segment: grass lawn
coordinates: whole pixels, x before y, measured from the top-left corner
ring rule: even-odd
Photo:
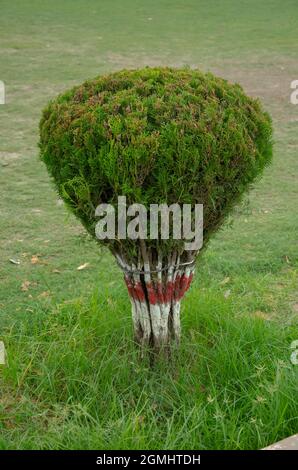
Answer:
[[[296,0],[150,0],[13,0],[2,0],[0,7],[0,79],[6,83],[6,104],[0,106],[0,340],[5,342],[8,364],[0,366],[0,449],[256,449],[298,432],[298,366],[290,363],[291,341],[298,339],[297,258],[297,189],[298,107],[290,103],[290,82],[298,78],[297,47],[298,5]],[[273,163],[228,224],[214,239],[198,265],[195,280],[182,308],[183,339],[180,350],[171,363],[158,362],[151,369],[145,359],[140,359],[131,338],[130,304],[120,272],[109,253],[99,249],[59,201],[43,165],[38,159],[38,123],[42,107],[59,92],[86,79],[108,71],[145,65],[189,66],[209,70],[243,86],[248,94],[260,97],[273,118],[275,146]],[[87,262],[85,269],[76,269]]]

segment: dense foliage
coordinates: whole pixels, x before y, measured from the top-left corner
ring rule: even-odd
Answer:
[[[164,68],[147,68],[140,70],[125,70],[90,80],[60,96],[49,104],[44,111],[40,126],[40,141],[41,157],[53,177],[60,195],[92,234],[97,220],[94,213],[95,207],[102,202],[116,203],[118,195],[127,195],[127,203],[140,202],[147,206],[151,203],[202,203],[204,207],[204,240],[206,241],[221,223],[230,210],[271,159],[272,148],[271,139],[272,130],[269,115],[263,112],[258,101],[246,96],[241,88],[211,74],[203,74],[197,70]]]

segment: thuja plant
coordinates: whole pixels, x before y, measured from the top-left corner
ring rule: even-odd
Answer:
[[[135,339],[139,344],[159,349],[180,338],[180,302],[191,282],[196,260],[202,251],[198,246],[186,249],[184,232],[180,237],[174,235],[176,221],[170,216],[169,239],[162,239],[160,230],[155,238],[139,230],[137,239],[129,238],[120,224],[118,198],[125,202],[126,209],[133,204],[141,204],[149,210],[152,205],[183,206],[203,205],[203,249],[235,205],[270,161],[272,152],[272,131],[270,118],[261,108],[259,101],[246,96],[241,87],[209,74],[204,74],[196,70],[165,68],[146,68],[140,70],[122,71],[90,80],[57,97],[44,110],[40,125],[40,143],[41,157],[53,178],[60,196],[99,244],[105,244],[115,257],[123,272],[131,301]],[[100,213],[96,212],[99,205],[104,203],[113,207],[115,233],[108,238],[95,236]],[[193,228],[197,223],[195,216],[196,211],[191,209],[189,217]],[[129,225],[129,216],[124,224]]]

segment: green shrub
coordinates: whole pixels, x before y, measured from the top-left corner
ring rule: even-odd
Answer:
[[[263,112],[258,101],[246,96],[240,86],[195,70],[178,70],[167,68],[146,68],[142,70],[123,71],[89,81],[58,97],[44,111],[40,126],[41,142],[41,157],[53,177],[60,195],[94,237],[97,220],[94,209],[101,203],[112,203],[117,211],[118,196],[126,196],[127,204],[141,203],[149,209],[150,204],[204,204],[204,247],[212,234],[222,223],[225,217],[271,159],[271,122],[269,116]],[[105,240],[125,273],[125,278],[131,299],[135,336],[142,345],[164,346],[172,338],[180,340],[180,301],[191,282],[197,250],[190,252],[183,247],[184,240],[174,240],[173,233],[169,240]]]
[[[60,195],[93,236],[96,222],[94,208],[101,202],[116,203],[118,195],[126,195],[128,204],[135,202],[142,203],[148,207],[150,203],[202,203],[204,207],[204,238],[206,242],[244,192],[270,161],[272,151],[271,138],[272,130],[269,115],[263,112],[258,101],[246,96],[239,85],[233,85],[222,79],[196,70],[163,68],[146,68],[141,70],[122,71],[90,80],[60,96],[49,104],[44,111],[40,126],[40,138],[41,157],[54,179]]]

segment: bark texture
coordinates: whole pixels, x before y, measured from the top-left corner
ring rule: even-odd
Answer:
[[[143,347],[150,347],[157,351],[169,347],[171,342],[179,343],[181,331],[180,322],[180,308],[181,300],[188,289],[193,279],[195,254],[188,253],[182,257],[187,258],[186,262],[181,263],[181,255],[175,253],[165,259],[158,253],[156,263],[153,263],[151,253],[142,242],[137,263],[127,261],[120,254],[116,254],[117,262],[123,270],[125,282],[127,286],[132,308],[132,315],[135,340]]]

